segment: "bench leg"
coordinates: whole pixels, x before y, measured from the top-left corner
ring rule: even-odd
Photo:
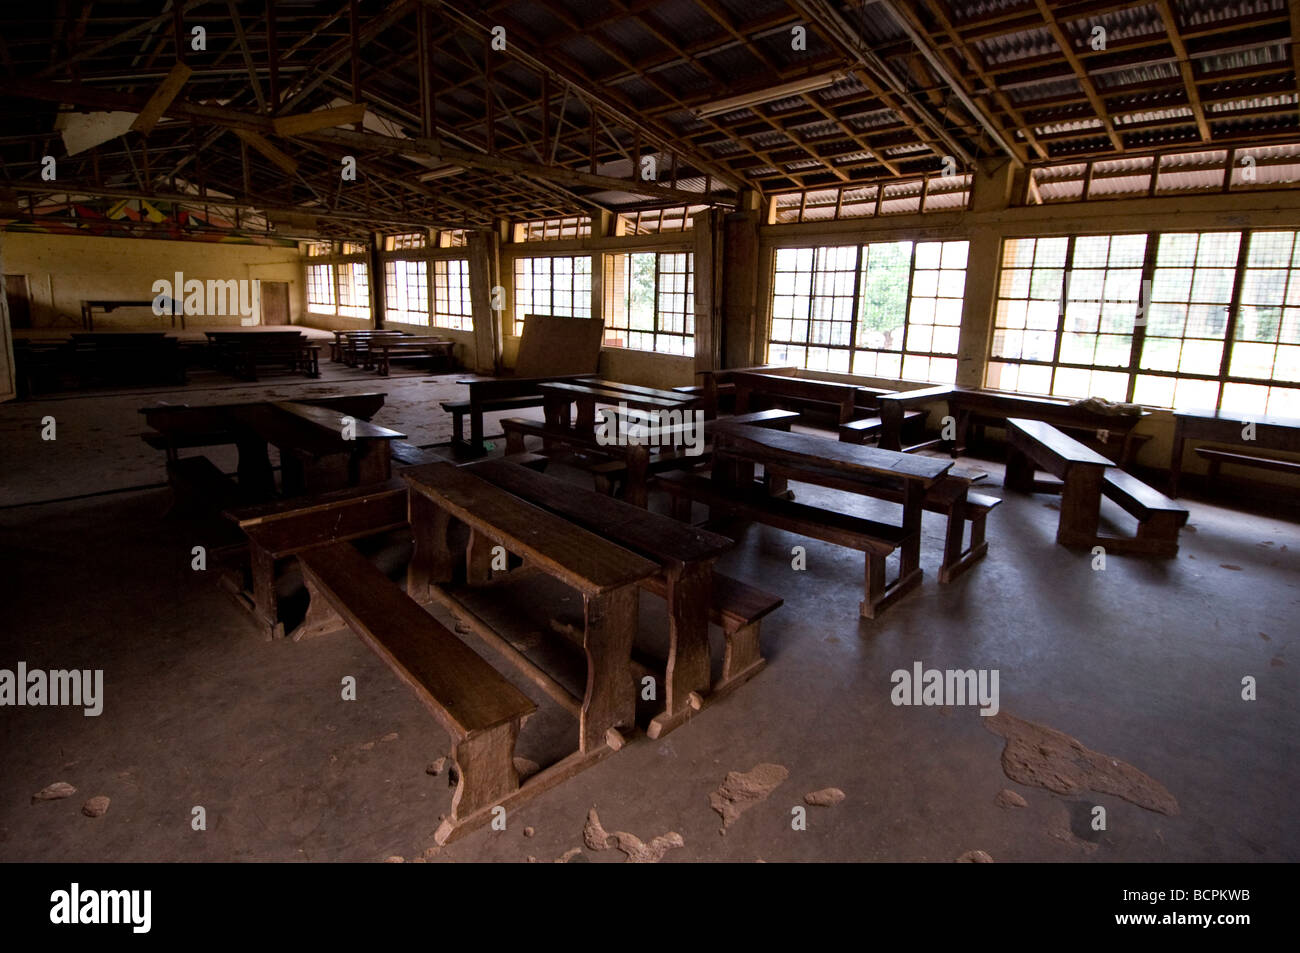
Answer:
[[[463,424],[465,414],[461,411],[453,411],[453,440],[454,444],[459,445],[464,442],[464,429]]]
[[[412,492],[409,496],[409,515],[414,541],[414,548],[407,575],[407,594],[418,602],[425,603],[430,599],[430,585],[450,583],[454,580],[458,555],[451,539],[453,517],[420,494]]]
[[[302,622],[291,634],[292,641],[297,642],[348,627],[346,623],[331,606],[308,571],[303,572],[304,581],[309,597],[307,612]]]
[[[268,552],[256,543],[250,540],[249,547],[254,616],[267,634],[267,640],[284,637],[284,627],[278,616],[278,608],[275,591],[275,561]]]
[[[1008,446],[1007,451],[1006,470],[1004,480],[1004,488],[1026,493],[1033,493],[1034,481],[1034,467],[1028,456],[1014,446]]]
[[[512,454],[525,452],[525,443],[522,431],[514,430],[508,430],[506,433],[507,454]],[[476,441],[475,445],[481,447],[482,443],[481,439]]]
[[[584,648],[587,660],[587,683],[580,714],[579,752],[587,754],[606,744],[608,730],[635,724],[636,686],[631,669],[631,649],[637,626],[638,586],[632,585],[585,598]]]
[[[749,678],[764,666],[765,661],[761,655],[759,637],[761,622],[755,621],[739,627],[734,630],[725,630],[725,647],[720,686]]]
[[[518,775],[513,763],[514,752],[520,725],[516,720],[499,726],[472,734],[460,740],[454,745],[451,756],[458,777],[449,818],[452,826],[477,813],[490,809],[519,788]],[[440,842],[436,833],[435,841]]]
[[[923,576],[923,570],[918,567],[905,570],[906,561],[900,558],[900,576],[895,582],[886,584],[886,555],[868,550],[865,554],[865,599],[860,604],[860,615],[865,618],[874,619],[886,608],[919,585]]]
[[[709,691],[710,663],[708,632],[712,582],[712,563],[693,563],[679,570],[670,571],[667,575],[667,599],[669,615],[669,653],[664,679],[664,712],[653,720],[647,735],[656,739],[667,729],[684,720],[691,712],[691,695],[703,696]]]
[[[648,492],[647,488],[649,455],[648,447],[634,445],[627,447],[625,487],[626,502],[645,510],[648,502]]]

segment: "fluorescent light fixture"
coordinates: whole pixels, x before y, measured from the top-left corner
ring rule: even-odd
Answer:
[[[453,165],[445,165],[421,174],[417,177],[419,181],[423,183],[445,178],[459,174],[465,171],[464,167]]]
[[[751,107],[827,88],[843,80],[846,74],[842,72],[835,72],[805,78],[769,88],[731,97],[697,107],[692,111],[698,118],[709,118]]]

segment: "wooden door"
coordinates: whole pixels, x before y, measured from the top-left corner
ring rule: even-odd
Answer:
[[[290,325],[289,283],[282,281],[273,281],[261,280],[261,295],[262,325]]]

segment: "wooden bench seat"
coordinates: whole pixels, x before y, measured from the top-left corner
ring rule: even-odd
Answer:
[[[285,636],[275,591],[277,561],[295,556],[312,547],[384,534],[407,526],[407,484],[399,478],[381,484],[343,489],[305,499],[299,498],[258,505],[227,509],[225,516],[239,526],[249,540],[250,578],[246,587],[241,579],[231,587],[239,601],[251,612],[267,638],[273,639]],[[304,627],[292,633],[295,641],[309,634]]]
[[[881,416],[874,416],[850,421],[842,424],[837,428],[840,441],[857,444],[864,444],[868,439],[873,438],[879,439],[882,433],[883,425]],[[922,425],[928,415],[926,411],[914,410],[907,410],[904,415],[905,425],[921,419]],[[921,449],[923,445],[903,448],[905,452],[917,449]]]
[[[938,575],[941,585],[953,581],[987,553],[986,526],[989,513],[1003,501],[995,497],[970,492],[967,488],[970,484],[987,477],[984,472],[952,467],[945,478],[927,488],[923,503],[924,510],[945,516],[947,521],[944,556]],[[894,483],[885,480],[871,481],[859,478],[849,479],[834,470],[803,467],[797,470],[774,468],[768,476],[779,487],[784,487],[789,480],[811,482],[817,485],[853,493],[863,493],[866,485],[875,485],[870,495],[880,499],[902,504],[904,497],[902,489]],[[966,523],[970,523],[970,544],[964,547]]]
[[[543,406],[543,397],[539,394],[485,399],[479,402],[477,410],[481,413],[494,411],[523,409]],[[464,444],[464,419],[473,412],[473,406],[469,400],[440,402],[442,409],[453,415],[453,437],[454,445]]]
[[[716,695],[750,678],[763,668],[765,661],[760,652],[760,627],[762,619],[783,605],[784,600],[714,570],[709,610],[710,622],[723,630],[725,645],[721,676],[711,692]],[[647,590],[666,598],[667,586],[662,577],[654,577],[643,584]]]
[[[424,609],[348,543],[335,543],[302,552],[299,557],[317,625],[326,626],[330,615],[336,629],[345,623],[409,686],[452,738],[450,759],[455,769],[456,786],[449,813],[434,835],[440,845],[467,820],[487,814],[496,805],[520,789],[519,778],[513,761],[516,741],[523,721],[537,710],[536,705],[500,673]]]
[[[382,377],[390,374],[391,362],[398,359],[427,358],[430,363],[430,370],[436,363],[444,370],[450,367],[454,346],[452,341],[440,338],[408,336],[396,339],[381,339],[367,349],[364,366],[369,370],[372,366]]]
[[[866,599],[859,605],[862,617],[871,619],[888,604],[910,589],[913,580],[901,588],[897,582],[885,585],[886,558],[904,543],[908,533],[901,527],[836,512],[772,496],[757,482],[752,488],[722,491],[702,474],[674,471],[658,476],[658,485],[674,497],[674,516],[689,521],[689,502],[697,501],[718,510],[796,534],[861,551],[865,554]]]
[[[1199,446],[1193,448],[1194,453],[1208,461],[1207,481],[1212,483],[1218,479],[1221,467],[1225,464],[1237,465],[1287,473],[1300,473],[1300,460],[1288,459],[1262,455],[1256,453],[1246,454],[1237,449],[1229,450],[1213,447]]]
[[[1105,496],[1113,500],[1139,521],[1135,539],[1109,540],[1106,545],[1113,549],[1142,553],[1169,558],[1176,556],[1178,549],[1178,534],[1189,518],[1189,511],[1162,493],[1117,467],[1106,470],[1102,491]]]

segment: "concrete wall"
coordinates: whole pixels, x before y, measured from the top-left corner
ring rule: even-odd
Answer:
[[[5,273],[27,275],[34,329],[80,330],[82,325],[81,306],[82,299],[151,300],[153,282],[160,279],[173,280],[174,272],[183,272],[185,279],[241,280],[254,278],[290,282],[290,317],[296,323],[302,318],[304,299],[302,271],[298,249],[265,246],[11,232],[5,234]],[[171,327],[171,316],[154,316],[149,310],[133,310],[95,316],[95,330],[110,330],[123,327],[158,329]],[[186,321],[201,326],[240,326],[240,317],[236,314],[225,316],[190,316]]]

